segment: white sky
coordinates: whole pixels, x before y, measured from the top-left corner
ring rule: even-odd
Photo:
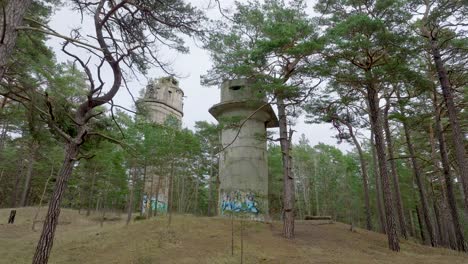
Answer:
[[[172,68],[178,76],[183,76],[179,78],[180,86],[184,91],[185,95],[184,102],[184,114],[183,123],[185,127],[193,128],[196,121],[204,120],[215,123],[217,121],[209,114],[208,110],[211,106],[219,102],[220,98],[218,87],[205,87],[200,85],[200,76],[206,73],[211,65],[210,57],[206,51],[199,48],[193,40],[187,39],[186,45],[190,48],[190,54],[178,54],[174,52],[164,52],[164,59],[173,63]],[[344,143],[337,145],[337,140],[332,136],[336,135],[336,131],[328,124],[304,124],[302,117],[296,121],[297,126],[293,127],[296,131],[293,138],[296,143],[302,133],[309,139],[311,144],[314,145],[320,142],[336,146],[344,151],[353,149],[351,145]],[[93,26],[91,22],[81,24],[81,15],[76,11],[71,11],[68,6],[56,11],[49,23],[50,27],[61,34],[69,36],[71,29],[80,27],[81,35],[94,34]],[[129,82],[130,89],[133,95],[137,97],[140,90],[146,86],[147,79],[152,78],[157,78],[166,76],[161,70],[155,69],[151,69],[147,75],[139,77],[139,80],[133,80]],[[115,97],[114,102],[128,108],[134,109],[132,100],[126,89],[122,88]],[[63,62],[71,59],[60,50],[62,40],[57,38],[51,38],[47,43],[55,50],[58,61]],[[201,8],[206,8],[211,0],[196,0],[190,2],[194,5]],[[219,17],[217,9],[210,9],[207,13],[208,17],[213,18]],[[227,8],[231,7],[233,1],[229,0],[222,1],[223,8]],[[87,52],[77,51],[77,54],[86,60],[88,56]],[[313,14],[312,7],[314,0],[309,0],[309,5],[310,13]],[[112,76],[109,74],[107,78],[109,81]]]

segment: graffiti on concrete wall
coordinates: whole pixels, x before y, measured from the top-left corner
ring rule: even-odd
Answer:
[[[151,197],[151,201],[148,201],[148,197],[146,194],[143,196],[142,207],[142,213],[149,211],[150,206],[153,211],[156,210],[159,212],[167,212],[167,204],[163,197],[160,196],[156,204],[156,197]]]
[[[238,190],[236,191],[228,192],[224,192],[222,196],[221,209],[221,213],[229,212],[242,213],[240,212],[251,213],[256,215],[259,213],[258,204],[255,200],[255,194],[251,192],[246,192]]]

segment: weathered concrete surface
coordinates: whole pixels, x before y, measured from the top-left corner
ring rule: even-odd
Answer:
[[[213,106],[209,111],[217,120],[225,126],[221,134],[221,142],[225,150],[220,155],[219,171],[220,175],[220,214],[228,214],[232,211],[239,213],[244,213],[258,220],[264,220],[268,215],[268,171],[266,141],[266,127],[276,127],[278,123],[276,116],[271,107],[265,100],[261,92],[249,86],[247,80],[233,80],[224,82],[221,88],[221,103]],[[234,123],[237,125],[228,125]]]
[[[175,78],[171,77],[162,78],[150,81],[146,88],[144,97],[137,102],[140,111],[143,111],[148,121],[163,125],[169,117],[172,117],[179,121],[182,121],[183,113],[183,98],[184,94],[182,89],[178,86],[179,84]],[[155,167],[148,167],[146,173],[146,178],[144,190],[144,197],[141,206],[142,211],[147,213],[151,207],[156,210],[156,193],[158,193],[157,204],[157,211],[166,212],[167,208],[169,192],[169,177],[166,175],[159,175]]]
[[[170,115],[181,121],[183,116],[183,98],[184,94],[182,89],[178,85],[178,81],[172,77],[166,77],[151,81],[150,82],[146,89],[144,98],[139,101],[139,104],[144,107],[148,115],[149,120],[156,123],[163,124]]]

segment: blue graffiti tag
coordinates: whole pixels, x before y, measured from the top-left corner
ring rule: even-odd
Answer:
[[[225,211],[236,212],[236,213],[243,212],[252,213],[257,215],[259,213],[259,209],[257,207],[257,203],[255,200],[255,195],[250,192],[246,193],[239,191],[235,191],[230,193],[224,193],[223,200],[221,204],[221,210],[223,214]]]

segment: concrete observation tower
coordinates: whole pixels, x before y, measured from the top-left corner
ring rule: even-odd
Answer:
[[[221,133],[221,143],[225,149],[220,155],[219,169],[220,185],[220,214],[240,213],[248,215],[253,219],[261,221],[268,217],[268,176],[266,128],[278,127],[278,120],[271,106],[266,103],[266,99],[258,89],[252,89],[246,79],[224,81],[221,87],[221,102],[210,108],[209,112],[221,123],[231,120],[248,120],[241,126],[225,126]]]
[[[163,125],[169,117],[174,118],[179,121],[182,121],[183,113],[183,90],[179,87],[179,83],[174,77],[163,77],[149,82],[146,88],[143,98],[138,101],[138,105],[144,109],[148,121]],[[144,190],[144,197],[142,203],[142,211],[147,213],[151,205],[153,211],[166,212],[167,208],[169,192],[169,177],[166,175],[158,175],[155,168],[149,167],[147,170],[147,175]],[[158,197],[156,197],[156,193],[158,193]],[[158,202],[156,204],[156,198]]]
[[[147,86],[144,97],[140,102],[143,104],[147,111],[149,121],[154,122],[162,125],[170,115],[181,121],[183,116],[183,98],[184,94],[182,89],[179,87],[179,83],[174,77],[164,77],[155,80],[151,80]]]

